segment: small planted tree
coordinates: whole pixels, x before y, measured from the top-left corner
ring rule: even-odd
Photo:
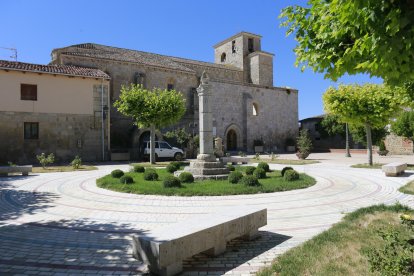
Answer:
[[[409,104],[410,98],[404,89],[396,88],[392,88],[382,85],[367,84],[363,85],[341,85],[337,88],[330,87],[323,95],[323,100],[326,112],[332,114],[337,115],[341,121],[349,123],[355,126],[362,126],[366,129],[366,134],[368,157],[368,161],[369,165],[373,166],[372,155],[372,141],[371,132],[372,128],[384,128],[392,117],[396,115],[401,109],[401,107]]]
[[[139,85],[132,84],[129,86],[122,86],[120,97],[114,104],[120,113],[132,117],[136,125],[143,128],[148,127],[150,128],[150,161],[153,165],[155,162],[155,129],[167,126],[176,123],[185,114],[185,100],[180,93],[174,90],[164,90],[157,88],[153,88],[152,90],[148,90]]]
[[[43,169],[46,169],[46,166],[54,162],[55,158],[53,153],[51,153],[47,156],[46,157],[45,153],[41,153],[41,154],[36,156]]]
[[[312,147],[312,141],[310,137],[307,129],[302,129],[299,133],[299,135],[297,139],[297,144],[298,152],[295,154],[297,155],[299,159],[306,159],[309,155],[311,151]]]
[[[392,121],[391,128],[392,132],[400,136],[402,136],[413,141],[414,141],[414,111],[410,110],[412,111],[405,111],[400,114],[399,115],[393,123]]]

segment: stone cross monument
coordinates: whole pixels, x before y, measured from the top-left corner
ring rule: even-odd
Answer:
[[[206,72],[204,71],[201,77],[201,82],[197,90],[199,98],[199,125],[200,147],[200,152],[197,157],[197,160],[190,162],[190,166],[185,168],[185,171],[191,172],[195,179],[226,179],[228,176],[228,169],[220,162],[216,160],[213,147],[213,129],[211,105],[211,84],[209,84],[209,78]]]

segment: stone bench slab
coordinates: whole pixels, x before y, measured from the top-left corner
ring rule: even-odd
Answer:
[[[28,165],[26,166],[0,166],[0,175],[4,175],[6,176],[11,173],[22,173],[22,175],[26,176],[30,173],[28,172],[32,172],[32,165]]]
[[[267,208],[247,207],[244,206],[236,208],[225,208],[219,212],[186,220],[170,225],[163,229],[156,230],[147,235],[142,235],[137,238],[133,237],[133,255],[147,264],[151,272],[160,275],[174,275],[182,271],[182,261],[192,256],[203,252],[214,256],[223,253],[226,248],[226,243],[231,240],[240,237],[251,239],[257,234],[259,228],[267,224]]]
[[[404,173],[407,167],[407,165],[406,163],[394,162],[395,163],[390,163],[382,166],[382,170],[385,174],[387,176],[396,176],[400,175]]]

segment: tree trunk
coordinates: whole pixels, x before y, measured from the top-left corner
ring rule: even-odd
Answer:
[[[346,123],[345,127],[346,125],[346,152],[345,157],[351,157],[349,145],[349,134],[348,123]]]
[[[155,155],[155,127],[156,126],[152,125],[150,127],[150,162],[151,164],[155,164],[156,160]]]
[[[368,159],[368,163],[371,167],[373,165],[372,154],[372,141],[371,130],[371,126],[367,124],[366,124],[365,128],[366,128],[367,148]]]

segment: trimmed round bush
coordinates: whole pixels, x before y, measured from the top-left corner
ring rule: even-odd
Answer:
[[[228,181],[231,183],[236,184],[243,178],[243,174],[239,171],[234,171],[230,173],[228,177]]]
[[[143,173],[145,172],[145,168],[143,166],[139,165],[134,165],[133,167],[133,171],[139,173]]]
[[[179,180],[183,183],[192,183],[194,182],[194,178],[192,174],[189,172],[182,172],[179,176]]]
[[[227,167],[228,170],[231,171],[235,171],[235,166],[231,165],[233,164],[228,164]]]
[[[260,184],[258,180],[255,176],[251,175],[247,175],[245,176],[241,179],[241,183],[247,186],[259,186]]]
[[[177,187],[181,187],[181,183],[180,179],[171,175],[170,175],[166,177],[163,182],[163,186],[166,188]]]
[[[154,181],[158,180],[158,176],[157,172],[153,169],[147,169],[144,173],[144,179],[148,181]]]
[[[287,181],[293,181],[299,179],[299,173],[297,171],[293,170],[287,170],[284,175],[284,179]]]
[[[168,165],[167,165],[166,169],[169,173],[173,173],[178,170],[177,166],[171,163]]]
[[[257,167],[257,168],[261,168],[262,169],[266,172],[270,172],[270,169],[268,163],[264,162],[260,162]]]
[[[119,178],[123,176],[124,174],[125,173],[121,170],[119,169],[115,169],[117,170],[113,170],[111,173],[111,176],[114,178]]]
[[[247,166],[246,168],[245,166],[245,171],[246,175],[252,175],[254,171],[256,168],[252,166]]]
[[[177,170],[179,170],[181,165],[181,162],[177,161],[173,161],[169,164],[175,166]]]
[[[128,175],[124,175],[119,178],[121,179],[119,179],[122,184],[129,184],[134,183],[134,181],[132,177]]]
[[[254,176],[258,179],[262,179],[266,178],[266,172],[263,168],[259,168],[259,167],[255,169],[253,173],[253,177]]]
[[[281,172],[281,175],[283,178],[287,170],[293,170],[293,168],[291,167],[284,167]]]

